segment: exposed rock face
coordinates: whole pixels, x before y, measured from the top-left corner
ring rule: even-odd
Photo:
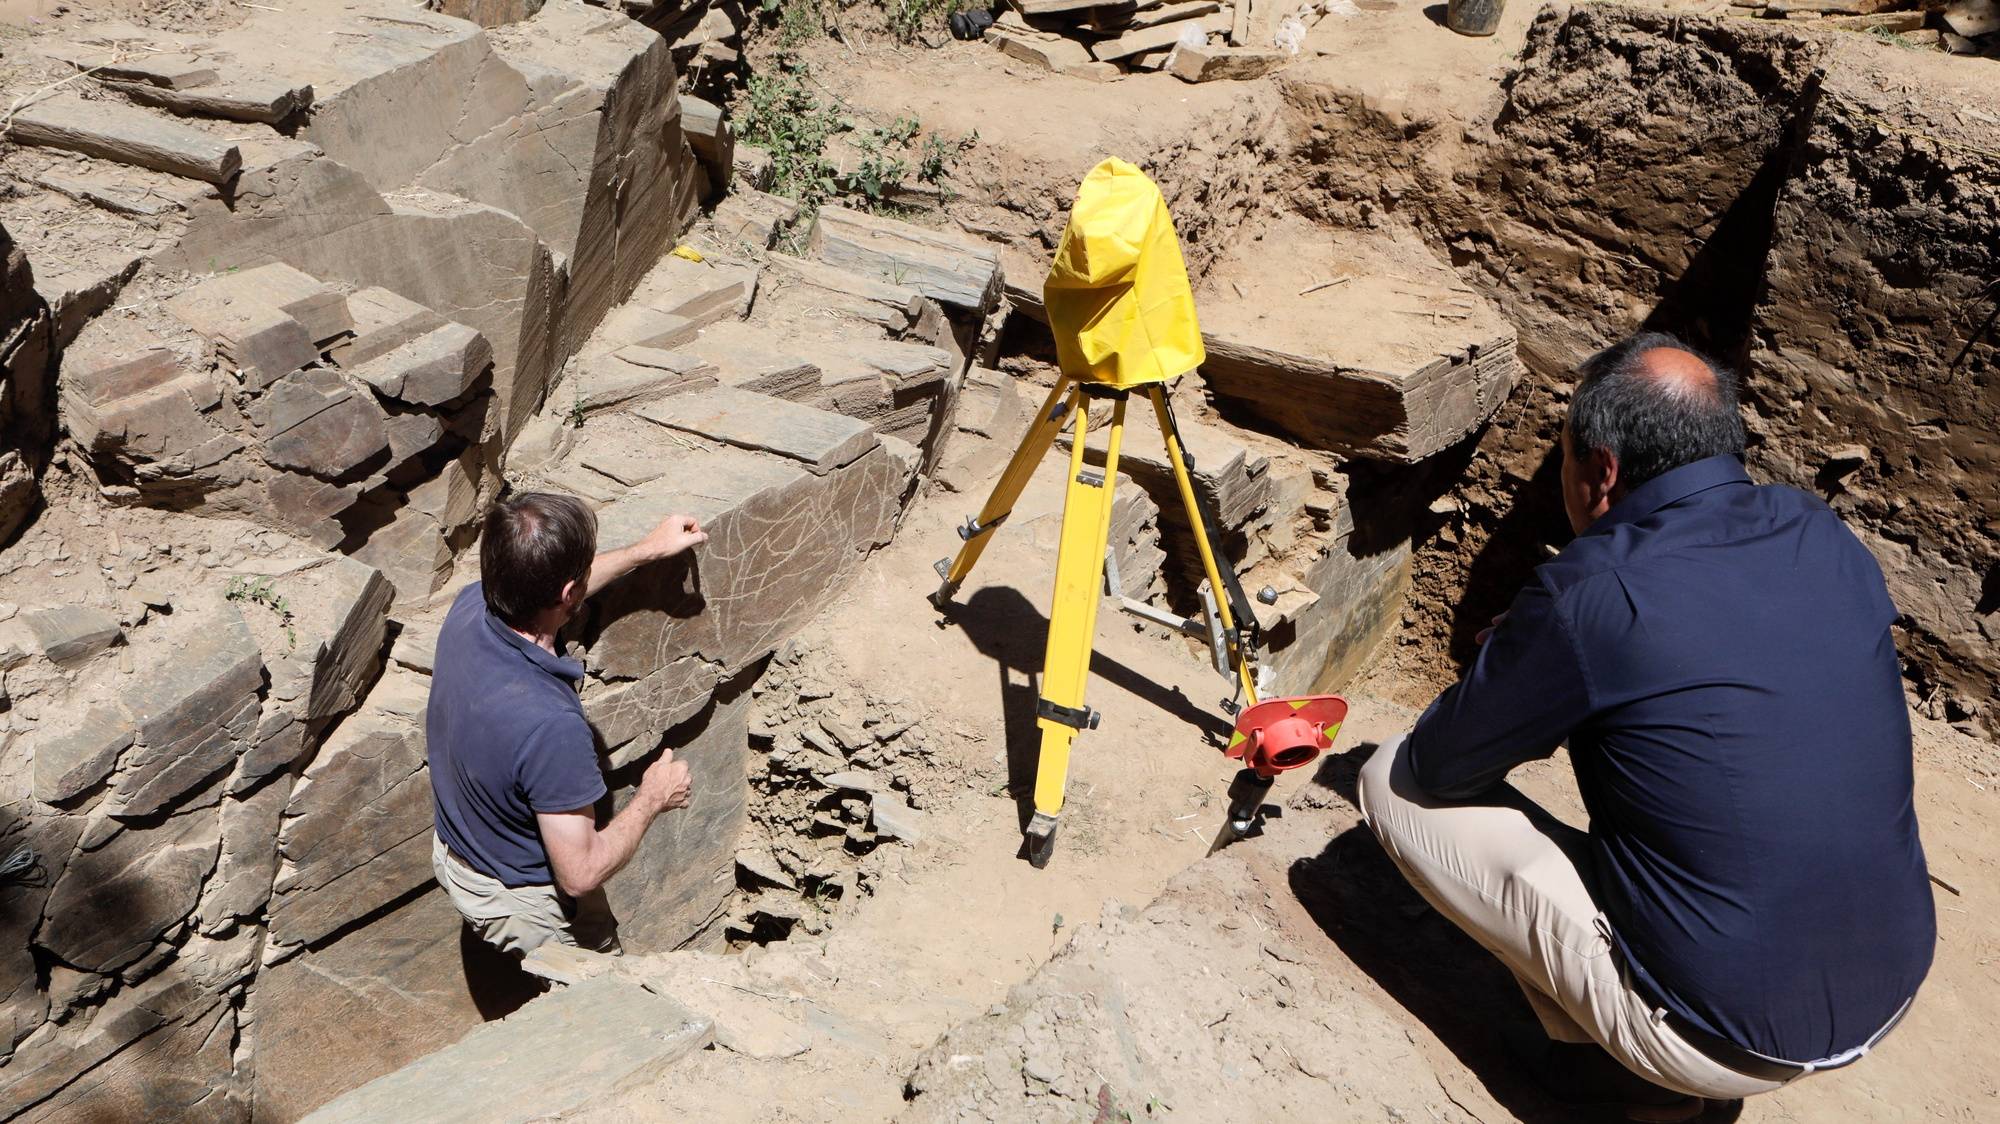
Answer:
[[[319,750],[292,793],[278,837],[284,864],[275,884],[269,915],[273,947],[279,950],[315,941],[430,881],[431,792],[425,761],[421,714],[428,683],[408,673],[384,677],[359,711],[342,722]]]
[[[583,702],[601,738],[615,806],[666,744],[693,768],[701,800],[658,825],[612,893],[629,948],[668,948],[719,933],[745,810],[748,693],[764,662],[891,535],[925,458],[936,456],[972,340],[998,291],[997,258],[972,254],[978,291],[956,320],[919,292],[810,261],[780,286],[776,318],[741,324],[768,290],[764,258],[665,258],[734,162],[719,111],[700,118],[705,171],[684,136],[669,43],[616,12],[567,2],[450,4],[474,23],[390,0],[306,0],[191,33],[123,26],[137,62],[43,35],[44,58],[113,68],[83,107],[92,126],[1,153],[0,215],[87,214],[77,247],[44,238],[25,253],[0,235],[7,281],[0,318],[0,544],[47,490],[66,501],[30,554],[1,560],[0,854],[28,845],[44,878],[0,884],[0,1059],[0,1114],[36,1119],[296,1119],[340,1093],[456,1039],[480,1020],[456,913],[431,881],[432,802],[422,726],[438,618],[476,568],[474,536],[513,451],[513,485],[568,489],[599,507],[606,546],[633,540],[671,511],[692,511],[712,536],[700,551],[614,588],[575,630],[591,672]],[[706,332],[786,337],[818,358],[749,387],[697,353]],[[921,255],[936,236],[866,215],[871,240]],[[33,566],[51,573],[46,592],[20,579]]]
[[[202,884],[215,862],[220,835],[220,816],[212,806],[184,812],[156,829],[119,831],[106,845],[74,855],[51,892],[35,941],[67,963],[89,971],[114,972],[142,956],[155,938],[193,912]]]
[[[47,413],[53,367],[51,319],[34,285],[31,264],[4,227],[0,225],[0,543],[9,538],[39,496],[38,479],[51,426]]]
[[[699,797],[683,812],[658,820],[621,876],[606,886],[613,914],[618,918],[620,939],[628,948],[659,951],[679,947],[700,935],[719,944],[720,931],[710,924],[720,916],[735,881],[730,875],[746,815],[749,694],[747,680],[725,685],[704,713],[666,734],[665,743],[690,767],[692,784]],[[620,807],[635,792],[640,766],[613,775],[614,799]]]
[[[1994,407],[1977,389],[1995,365],[1995,340],[1975,331],[1992,304],[1978,295],[1994,276],[1993,129],[1977,124],[2000,111],[1990,91],[1847,36],[1810,38],[1783,27],[1602,4],[1551,9],[1538,18],[1496,125],[1496,142],[1472,179],[1430,186],[1436,229],[1470,259],[1520,333],[1522,355],[1532,373],[1517,421],[1483,436],[1459,493],[1470,516],[1461,561],[1441,566],[1438,587],[1419,586],[1420,604],[1460,604],[1450,646],[1466,659],[1476,630],[1504,606],[1548,542],[1566,536],[1547,457],[1560,432],[1563,388],[1576,361],[1640,326],[1674,331],[1743,371],[1753,475],[1824,496],[1874,551],[1904,618],[1898,636],[1916,694],[1934,698],[1938,717],[1990,731],[2000,719],[1995,583]],[[1881,84],[1904,72],[1905,95],[1887,98]]]
[[[259,1119],[294,1120],[343,1092],[456,1040],[481,1021],[481,1012],[467,986],[467,970],[461,953],[460,918],[442,890],[433,888],[358,929],[261,970],[245,1013],[252,1022],[253,1086]],[[309,1010],[313,1018],[295,1017]]]
[[[435,326],[382,322],[380,289],[358,293],[359,319],[341,291],[280,262],[199,281],[164,304],[165,318],[93,320],[67,354],[61,379],[64,427],[107,476],[128,481],[142,499],[156,504],[247,514],[329,546],[348,534],[335,519],[364,496],[421,470],[418,456],[465,446],[465,438],[446,435],[483,425],[492,352],[479,333],[419,309]],[[190,328],[200,342],[199,350],[178,342]],[[335,353],[356,366],[345,371]]]
[[[1889,100],[1845,47],[1836,51],[1794,173],[1777,200],[1770,240],[1768,288],[1758,306],[1749,386],[1757,470],[1822,494],[1863,535],[1885,570],[1904,623],[1902,654],[1916,666],[1915,691],[1943,700],[1938,716],[2000,731],[2000,403],[1990,386],[2000,359],[2000,337],[1978,325],[1994,306],[1991,282],[2000,270],[2000,164],[1990,127],[1974,136],[1966,126],[2000,111],[1992,90],[1969,80],[1910,79],[1916,98]],[[1873,52],[1868,67],[1908,67],[1894,52]]]
[[[391,290],[478,330],[493,346],[500,427],[510,433],[538,406],[556,367],[631,288],[694,215],[695,164],[680,134],[671,60],[661,40],[618,14],[566,4],[547,7],[525,22],[488,32],[460,21],[394,9],[394,17],[371,25],[369,54],[343,53],[339,78],[316,84],[318,101],[305,144],[273,145],[247,153],[236,206],[198,205],[176,260],[198,269],[283,260],[317,275]],[[287,37],[318,36],[332,48],[346,25],[324,14]]]

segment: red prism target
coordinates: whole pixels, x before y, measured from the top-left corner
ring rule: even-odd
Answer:
[[[1264,779],[1311,763],[1325,750],[1329,748],[1347,714],[1347,703],[1336,695],[1268,699],[1242,711],[1224,755],[1244,762],[1245,766]]]

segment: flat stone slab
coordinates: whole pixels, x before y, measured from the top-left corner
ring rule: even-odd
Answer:
[[[1288,435],[1336,453],[1402,463],[1415,462],[1451,446],[1477,429],[1508,394],[1519,372],[1515,331],[1498,310],[1460,282],[1450,268],[1413,237],[1376,231],[1327,231],[1297,219],[1285,219],[1242,253],[1216,264],[1196,296],[1208,355],[1200,371],[1217,397],[1237,402]]]
[[[945,304],[982,314],[996,305],[1002,286],[1002,270],[998,250],[963,235],[925,228],[840,207],[827,206],[818,211],[813,230],[812,248],[820,260],[833,266],[885,278]]]
[[[766,249],[774,245],[780,232],[797,219],[799,208],[796,201],[748,187],[739,186],[714,208],[710,218],[718,232],[740,239],[746,243]]]
[[[236,75],[188,89],[163,87],[139,82],[111,82],[106,84],[137,101],[179,113],[277,125],[308,108],[313,102],[313,86],[260,75]]]
[[[676,394],[718,386],[715,367],[700,359],[681,352],[631,345],[611,354],[582,361],[573,386],[572,408],[587,416],[615,409],[625,409]]]
[[[242,166],[240,148],[213,135],[118,103],[86,100],[68,93],[27,106],[13,116],[8,138],[20,143],[53,147],[216,184],[228,183]]]
[[[747,315],[757,290],[759,271],[755,265],[729,264],[711,259],[696,263],[669,253],[651,270],[634,293],[631,302],[667,315],[683,318],[700,327],[726,319],[740,319]]]
[[[652,993],[633,982],[609,975],[585,980],[532,1001],[508,1018],[476,1028],[459,1042],[337,1098],[304,1118],[312,1124],[371,1124],[386,1120],[421,1120],[437,1124],[504,1124],[547,1119],[585,1106],[600,1097],[649,1082],[677,1060],[713,1041],[713,1024],[670,999]]]
[[[119,622],[104,611],[89,606],[71,605],[27,612],[21,616],[46,656],[55,663],[66,666],[82,662],[116,642],[123,635]]]
[[[702,391],[679,395],[641,406],[633,412],[648,421],[743,448],[770,452],[801,462],[818,475],[852,462],[879,444],[868,424],[850,417],[732,387],[717,387]]]

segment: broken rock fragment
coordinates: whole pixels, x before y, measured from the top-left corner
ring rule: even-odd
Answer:
[[[32,611],[22,614],[23,621],[34,636],[44,655],[57,664],[67,666],[79,664],[118,641],[123,633],[117,620],[101,610],[88,606],[72,605]]]
[[[264,437],[265,460],[278,467],[296,469],[324,479],[337,479],[390,448],[384,413],[369,397],[355,391],[337,372],[324,368],[298,371],[280,380],[252,409],[251,420]]]
[[[482,335],[467,326],[447,323],[355,368],[354,374],[384,396],[419,405],[439,406],[463,396],[492,365],[492,350]]]
[[[34,793],[37,799],[49,803],[62,803],[90,789],[109,774],[121,752],[132,744],[137,735],[136,727],[122,707],[103,705],[90,708],[73,726],[46,734],[34,746]]]
[[[265,666],[255,638],[233,604],[214,605],[194,627],[188,627],[159,664],[146,674],[124,703],[139,728],[138,743],[125,753],[106,810],[121,816],[146,816],[161,810],[236,759],[255,730]]]

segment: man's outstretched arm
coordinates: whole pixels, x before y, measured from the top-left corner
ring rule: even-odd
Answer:
[[[537,821],[557,887],[571,897],[578,897],[598,888],[630,860],[653,820],[665,812],[686,806],[692,797],[688,766],[675,760],[670,748],[644,772],[636,795],[600,831],[589,806],[565,812],[537,813]]]
[[[1532,580],[1485,637],[1475,661],[1460,682],[1444,691],[1423,714],[1410,735],[1408,753],[1417,785],[1437,799],[1467,799],[1501,782],[1509,771],[1520,764],[1549,756],[1590,713],[1588,691],[1574,646],[1552,596],[1539,580]]]
[[[628,546],[600,553],[593,561],[586,588],[586,596],[595,595],[606,586],[641,565],[675,556],[705,541],[707,536],[695,519],[682,513],[669,516],[641,540]]]

